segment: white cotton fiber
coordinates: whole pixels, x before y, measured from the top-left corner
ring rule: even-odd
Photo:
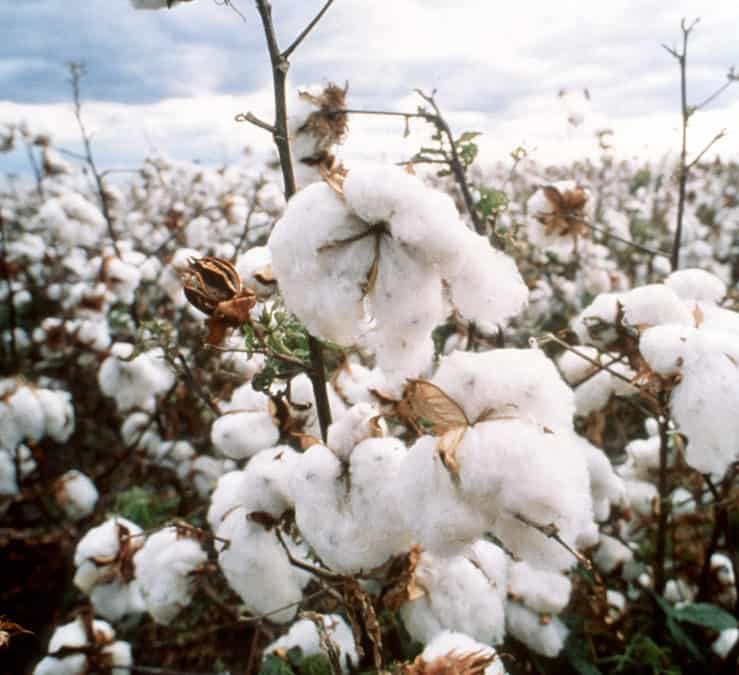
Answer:
[[[134,557],[136,575],[147,610],[158,623],[169,624],[181,610],[189,605],[193,593],[195,580],[192,574],[206,562],[207,556],[199,542],[185,536],[180,536],[175,528],[169,527],[150,535],[143,546]]]
[[[710,273],[700,269],[688,269],[678,270],[672,273],[663,282],[674,291],[682,300],[713,304],[718,304],[726,294],[726,285],[721,279]]]
[[[443,659],[444,668],[441,672],[458,672],[453,665],[455,660],[463,659],[467,655],[476,655],[494,658],[493,662],[485,669],[484,675],[505,675],[505,670],[502,661],[494,649],[487,644],[475,640],[463,633],[448,631],[444,631],[437,634],[426,646],[419,658],[423,659],[428,668],[427,672],[436,672],[433,664],[438,659]]]
[[[296,647],[300,648],[303,657],[325,653],[322,647],[318,630],[314,621],[310,619],[302,619],[293,623],[287,633],[265,647],[264,654],[286,651]],[[317,615],[322,623],[329,639],[338,650],[340,663],[344,672],[348,672],[352,667],[356,667],[359,661],[352,630],[343,618],[337,614]]]
[[[55,498],[68,517],[74,520],[79,520],[88,516],[93,512],[99,496],[96,486],[89,477],[77,470],[69,470],[59,478],[55,485]]]
[[[543,616],[515,602],[508,602],[506,606],[506,629],[513,637],[522,642],[535,652],[541,655],[552,658],[558,655],[562,650],[569,631],[563,622],[557,617]]]
[[[513,562],[510,567],[508,585],[509,591],[517,601],[538,612],[556,614],[562,611],[568,603],[572,589],[571,580],[562,574],[549,571],[539,570],[533,568],[525,562]]]
[[[640,351],[652,368],[662,375],[680,374],[680,379],[671,394],[670,403],[671,414],[680,432],[686,436],[688,441],[685,457],[689,465],[701,472],[723,476],[729,465],[739,457],[736,440],[739,436],[739,417],[736,413],[739,408],[739,341],[734,333],[698,329],[688,326],[660,326],[647,331],[640,340]]]

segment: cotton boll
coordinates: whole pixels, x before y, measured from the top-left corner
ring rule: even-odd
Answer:
[[[247,411],[241,412],[227,413],[214,421],[211,431],[211,441],[218,451],[230,458],[238,460],[247,458],[266,448],[274,445],[279,440],[279,433],[271,414],[266,411]]]
[[[455,661],[463,658],[467,655],[478,655],[484,657],[494,658],[493,662],[484,670],[484,675],[506,675],[504,667],[495,650],[487,644],[479,642],[460,632],[443,631],[435,636],[426,646],[419,658],[422,659],[427,669],[422,672],[437,672],[434,667],[437,660],[441,660],[445,667],[442,672],[447,672],[447,668],[453,672],[463,672],[454,668]]]
[[[442,463],[437,450],[439,439],[431,436],[421,436],[409,450],[400,470],[395,486],[391,486],[405,505],[401,512],[413,534],[413,540],[430,553],[448,557],[463,553],[489,529],[490,518],[475,505],[464,498],[449,471]],[[474,443],[476,434],[474,427],[465,433],[463,443]],[[489,493],[494,494],[494,487],[490,487]]]
[[[176,251],[168,265],[163,270],[159,283],[175,306],[179,308],[183,307],[188,304],[184,295],[183,286],[181,275],[188,267],[188,259],[193,258],[197,259],[203,256],[200,252],[191,248],[181,248]]]
[[[607,620],[612,623],[621,619],[625,613],[626,609],[626,598],[623,593],[610,589],[606,590],[606,600],[608,608]]]
[[[239,504],[243,506],[247,512],[260,512],[267,513],[278,519],[289,509],[293,507],[293,499],[290,486],[291,478],[301,459],[301,455],[288,446],[282,445],[275,448],[264,450],[252,457],[243,472],[241,481],[237,487]]]
[[[293,624],[287,633],[271,643],[264,650],[264,654],[283,652],[297,647],[301,649],[303,657],[315,655],[324,653],[316,625],[312,619],[301,619]],[[352,631],[343,618],[337,614],[318,615],[330,640],[339,651],[339,661],[344,672],[348,672],[352,667],[356,667],[359,661]]]
[[[683,603],[691,603],[695,600],[698,590],[697,586],[683,579],[678,578],[674,579],[668,579],[665,585],[663,596],[666,601],[672,604]]]
[[[44,410],[34,390],[26,386],[19,386],[7,399],[7,404],[13,417],[15,426],[22,437],[34,441],[40,440],[44,434]]]
[[[593,501],[595,520],[601,523],[609,518],[611,503],[622,503],[625,497],[625,489],[623,481],[616,473],[610,461],[604,452],[584,439],[580,439],[580,445],[584,454],[590,481],[591,496]],[[596,507],[601,508],[600,513]]]
[[[684,488],[678,487],[670,494],[671,508],[670,515],[674,518],[693,513],[696,511],[696,501],[692,494]]]
[[[739,407],[739,345],[735,334],[697,329],[688,326],[660,326],[644,332],[640,341],[640,351],[652,368],[659,373],[666,375],[680,373],[681,379],[672,391],[670,402],[671,414],[679,429],[688,439],[685,457],[688,464],[702,473],[712,473],[719,477],[724,475],[729,465],[739,457],[735,441],[739,434],[739,416],[735,415]]]
[[[399,611],[404,624],[413,639],[425,644],[431,641],[444,630],[463,632],[478,641],[488,644],[496,644],[502,641],[504,633],[504,616],[505,586],[493,586],[479,567],[463,556],[439,557],[423,552],[416,568],[416,583],[426,591],[422,597],[405,603]]]
[[[671,273],[664,281],[665,285],[669,287],[684,301],[693,301],[701,303],[717,304],[725,297],[727,289],[725,283],[713,274],[700,269],[682,269]]]
[[[56,500],[70,519],[77,520],[83,519],[93,512],[99,496],[97,489],[91,479],[81,472],[76,470],[70,470],[61,476],[55,484],[55,494]]]
[[[432,381],[463,408],[468,420],[472,422],[489,415],[533,420],[550,428],[571,428],[574,405],[572,392],[559,375],[553,363],[541,351],[533,349],[499,349],[485,352],[455,352],[443,358]]]
[[[527,645],[530,649],[538,654],[551,658],[556,657],[562,650],[569,631],[563,622],[557,617],[544,619],[537,613],[515,602],[508,602],[506,606],[506,629],[513,637]]]
[[[74,579],[75,585],[85,593],[89,593],[98,584],[105,584],[115,570],[122,552],[133,553],[143,545],[143,538],[138,536],[142,531],[136,524],[122,517],[112,517],[100,525],[90,529],[79,541],[75,550],[74,563],[77,569]],[[111,561],[106,563],[100,561]]]
[[[722,659],[726,659],[739,638],[739,628],[728,628],[721,631],[718,638],[711,644],[711,650]]]
[[[16,469],[15,462],[10,451],[0,448],[0,496],[12,496],[18,493],[18,486],[16,478]]]
[[[570,322],[571,328],[577,335],[580,342],[584,344],[591,344],[602,347],[607,346],[617,339],[618,335],[614,326],[617,317],[618,303],[622,295],[617,293],[603,293],[598,296]]]
[[[272,256],[270,250],[267,246],[254,246],[239,256],[235,263],[236,269],[244,285],[254,291],[260,299],[268,298],[275,292],[275,283],[263,283],[272,277]]]
[[[227,472],[231,471],[235,468],[235,464],[232,460],[215,458],[207,455],[199,455],[192,463],[189,476],[193,482],[198,495],[202,497],[208,497],[215,487],[220,476]]]
[[[528,291],[512,258],[491,247],[486,237],[469,232],[460,255],[461,259],[458,269],[444,277],[449,289],[453,306],[464,319],[474,322],[487,332],[494,332],[498,325],[522,311],[527,303]]]
[[[240,505],[240,487],[243,480],[243,471],[231,471],[222,475],[218,478],[216,486],[212,493],[210,504],[207,514],[207,519],[212,531],[215,532],[226,515],[233,509]]]
[[[127,304],[133,303],[135,297],[135,293],[141,281],[141,273],[138,267],[125,262],[117,257],[109,257],[103,259],[101,267],[101,275],[109,291],[117,301]]]
[[[335,452],[338,457],[344,461],[348,460],[353,448],[365,439],[379,435],[381,436],[387,434],[387,425],[380,416],[377,406],[367,403],[361,403],[351,407],[346,414],[329,426],[327,438],[327,445]]]
[[[290,491],[295,501],[296,521],[305,539],[328,567],[336,571],[350,573],[377,567],[393,556],[408,550],[411,545],[410,533],[400,515],[403,502],[392,484],[405,457],[405,446],[396,439],[378,439],[365,440],[353,450],[350,465],[346,466],[324,445],[312,445],[300,458],[290,479]]]
[[[312,382],[304,372],[290,380],[290,389],[291,417],[301,421],[303,432],[318,438],[321,434]],[[334,421],[339,421],[343,416],[347,407],[335,391],[332,385],[328,383],[326,390],[331,416]]]
[[[153,425],[150,416],[142,412],[134,412],[127,416],[121,426],[121,437],[124,443],[128,446],[146,449],[150,453],[155,452],[162,442],[161,438],[155,430],[155,425]]]
[[[626,502],[629,508],[639,515],[645,517],[650,517],[654,511],[654,506],[658,497],[657,487],[652,483],[647,481],[634,479],[626,479],[624,483],[626,490]]]
[[[257,615],[270,613],[270,620],[280,623],[291,622],[297,613],[297,605],[302,597],[302,590],[309,580],[308,574],[292,566],[282,546],[273,532],[265,530],[263,526],[249,519],[243,508],[236,508],[223,519],[216,533],[219,538],[230,541],[230,546],[221,548],[218,557],[219,564],[231,588],[238,593],[248,611]],[[292,606],[274,613],[278,609],[292,604]]]
[[[75,427],[75,417],[71,394],[64,391],[54,391],[47,389],[38,389],[36,395],[43,409],[45,433],[56,441],[62,443],[67,441],[74,431]]]
[[[600,353],[595,347],[581,346],[576,348],[578,353],[566,349],[557,360],[557,365],[562,376],[568,384],[573,385],[594,373],[598,368],[591,362],[599,360]]]
[[[605,574],[610,574],[619,566],[621,566],[633,560],[633,553],[630,548],[617,539],[601,532],[599,547],[594,551],[592,559],[594,563],[599,570]]]
[[[568,603],[572,589],[572,584],[566,576],[552,572],[534,569],[525,562],[513,562],[510,567],[508,586],[510,592],[517,600],[536,612],[557,614],[562,611]]]
[[[16,419],[16,414],[13,408],[4,402],[0,401],[0,447],[10,449],[14,449],[23,439],[24,435],[24,431]]]
[[[366,403],[375,404],[378,400],[371,390],[387,393],[392,397],[401,398],[402,394],[402,386],[396,390],[391,387],[381,369],[375,368],[371,369],[355,361],[347,360],[336,373],[332,381],[337,394],[345,401],[351,404]]]
[[[109,621],[117,621],[128,615],[139,614],[145,611],[145,607],[138,583],[135,579],[130,582],[125,583],[115,579],[109,583],[95,586],[89,594],[90,601],[96,613]]]
[[[670,287],[660,284],[652,284],[633,289],[622,295],[621,300],[623,308],[625,323],[634,326],[653,326],[673,323],[691,325],[693,318],[687,306]]]
[[[181,537],[175,528],[170,527],[159,531],[148,537],[144,545],[136,554],[134,559],[137,578],[147,610],[158,623],[168,625],[183,608],[189,605],[192,596],[194,580],[192,574],[206,562],[207,556],[198,542],[185,536]]]

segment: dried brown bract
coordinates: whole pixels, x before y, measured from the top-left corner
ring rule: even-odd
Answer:
[[[237,327],[249,320],[251,310],[256,303],[256,295],[252,290],[243,286],[239,275],[232,263],[222,258],[207,256],[199,259],[191,258],[188,262],[189,267],[183,274],[184,292],[189,302],[208,316],[209,335],[206,341],[210,344],[219,344],[223,339],[227,327]]]
[[[587,192],[583,188],[578,186],[572,190],[566,190],[562,192],[554,186],[546,186],[541,189],[551,207],[551,212],[538,214],[537,218],[544,226],[547,234],[554,234],[562,236],[569,235],[583,235],[587,232],[584,209],[588,198]]]
[[[422,656],[418,656],[413,663],[404,666],[401,672],[405,675],[482,675],[485,671],[498,657],[494,652],[482,651],[463,653],[454,651],[427,662]]]

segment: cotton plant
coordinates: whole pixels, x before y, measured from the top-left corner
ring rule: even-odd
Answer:
[[[67,516],[73,520],[81,520],[92,514],[99,499],[99,493],[93,481],[87,475],[77,470],[73,469],[66,472],[57,479],[54,488],[55,499]]]
[[[350,168],[339,192],[326,183],[311,184],[293,197],[269,238],[273,269],[286,306],[299,317],[311,334],[347,347],[362,345],[375,355],[377,365],[400,380],[420,374],[431,365],[434,347],[429,334],[452,310],[490,330],[522,309],[528,293],[512,260],[465,227],[450,197],[425,187],[419,179],[398,168],[368,163]],[[417,291],[412,295],[405,292],[410,284]]]
[[[47,649],[48,655],[42,658],[34,668],[33,675],[79,675],[96,670],[105,670],[113,675],[125,675],[131,670],[133,662],[131,645],[127,642],[115,639],[115,631],[107,621],[83,617],[79,617],[73,621],[57,627],[51,637]]]

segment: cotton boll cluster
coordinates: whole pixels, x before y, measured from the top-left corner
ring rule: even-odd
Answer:
[[[78,617],[75,621],[57,627],[52,635],[47,648],[48,654],[35,667],[32,675],[78,675],[107,667],[112,675],[125,675],[129,673],[133,662],[131,646],[128,642],[115,640],[115,631],[106,621]]]
[[[61,194],[46,201],[38,214],[38,226],[47,229],[52,237],[67,246],[77,246],[94,247],[103,237],[106,222],[100,209],[83,195],[75,191],[64,189]]]
[[[133,573],[133,556],[145,544],[141,529],[135,524],[121,517],[112,517],[100,525],[89,530],[78,542],[74,557],[74,563],[77,569],[74,578],[75,585],[84,593],[88,595],[97,613],[109,620],[116,620],[127,614],[142,612],[144,608],[141,592]]]
[[[207,561],[207,555],[198,542],[185,535],[181,535],[174,526],[161,530],[149,536],[134,558],[136,577],[146,609],[158,623],[169,624],[181,610],[189,605],[192,596],[194,580],[193,574]]]
[[[155,405],[155,397],[167,391],[174,384],[174,374],[164,361],[162,351],[158,348],[134,356],[134,346],[126,343],[115,343],[111,348],[111,354],[101,365],[98,374],[98,380],[101,391],[107,396],[113,397],[119,410],[126,411],[136,408],[151,411]]]
[[[301,619],[292,624],[288,632],[264,648],[264,655],[284,653],[293,648],[300,648],[303,657],[325,653],[320,637],[316,622],[320,621],[333,647],[337,649],[339,661],[343,672],[347,672],[358,665],[359,660],[352,630],[341,616],[337,614],[323,615],[312,614],[310,619]]]
[[[90,515],[94,510],[99,497],[98,491],[91,479],[78,470],[69,470],[56,481],[54,488],[55,498],[68,517],[74,520],[80,520]]]
[[[430,365],[434,350],[429,334],[450,312],[441,289],[443,280],[453,307],[466,319],[479,321],[485,326],[494,326],[522,310],[528,294],[513,261],[464,227],[450,198],[423,185],[419,179],[397,168],[361,163],[348,172],[341,197],[326,184],[313,184],[293,197],[269,239],[274,269],[285,302],[313,334],[346,346],[362,344],[375,354],[379,367],[394,377],[416,376]],[[405,291],[410,286],[416,290],[412,295]]]

